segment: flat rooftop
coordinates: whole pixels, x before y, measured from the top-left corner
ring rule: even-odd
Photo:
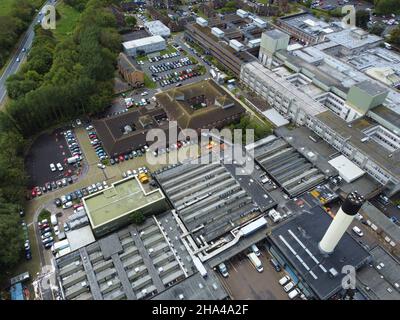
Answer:
[[[125,49],[128,49],[140,47],[147,45],[156,44],[156,43],[165,42],[165,41],[161,36],[157,35],[156,36],[152,36],[129,41],[125,42],[122,44]]]
[[[348,138],[348,142],[361,151],[372,160],[378,163],[379,165],[387,170],[396,177],[400,177],[400,153],[394,153],[390,158],[389,155],[391,154],[388,150],[372,140],[364,143],[360,140],[366,136],[362,131],[377,124],[371,122],[368,118],[364,117],[355,121],[349,126],[347,122],[330,111],[326,111],[317,115],[316,118],[322,122],[344,138]]]
[[[400,300],[400,294],[399,290],[400,280],[400,262],[380,246],[375,246],[370,252],[373,260],[369,265],[365,266],[359,270],[356,275],[357,279],[357,286],[363,293],[365,295],[371,299],[376,300]]]
[[[318,36],[321,34],[327,34],[333,32],[341,31],[343,29],[337,25],[339,24],[333,23],[328,23],[322,20],[317,18],[313,15],[309,13],[299,13],[301,14],[296,14],[280,18],[279,21],[285,23],[291,27],[299,30],[311,36]]]
[[[83,198],[83,202],[93,228],[97,227],[126,215],[148,205],[164,198],[164,196],[160,189],[151,190],[145,190],[142,184],[138,180],[136,176],[134,176],[114,183],[108,188]]]
[[[377,107],[372,110],[370,110],[370,113],[373,113],[385,120],[389,122],[390,124],[394,126],[399,130],[399,135],[400,131],[400,114],[397,113],[390,109],[382,105]]]
[[[284,257],[294,268],[296,272],[308,285],[319,299],[323,300],[328,299],[338,292],[342,289],[341,281],[343,276],[341,272],[344,265],[351,265],[358,269],[368,261],[370,257],[369,253],[353,238],[346,232],[332,254],[328,256],[322,255],[318,247],[318,243],[322,238],[332,220],[332,219],[320,206],[316,206],[308,210],[302,212],[292,219],[282,223],[272,230],[269,239],[273,245],[277,247]],[[331,275],[330,270],[338,272],[336,276]]]
[[[347,29],[344,29],[341,31],[325,35],[329,40],[337,44],[350,49],[355,49],[366,45],[377,44],[383,41],[383,38],[372,34],[367,33],[367,32],[357,28],[351,28]]]

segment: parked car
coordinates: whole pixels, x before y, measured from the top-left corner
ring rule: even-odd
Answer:
[[[359,227],[355,226],[352,228],[352,231],[356,234],[361,237],[363,236],[363,233]]]
[[[56,165],[58,170],[61,171],[65,170],[64,169],[62,165],[60,164],[62,163],[57,163]]]
[[[52,172],[56,171],[56,167],[55,167],[54,163],[50,163],[50,168]]]
[[[223,263],[222,263],[218,265],[218,269],[222,276],[225,278],[229,276],[228,270],[225,264]]]

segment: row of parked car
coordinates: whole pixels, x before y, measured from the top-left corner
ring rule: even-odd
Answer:
[[[102,143],[98,138],[97,134],[92,125],[89,125],[86,129],[88,132],[89,138],[91,142],[91,144],[95,151],[98,157],[101,161],[106,160],[108,157],[102,145]]]
[[[135,158],[135,157],[139,157],[145,154],[149,148],[148,147],[147,145],[143,146],[143,147],[133,151],[114,157],[110,159],[110,164],[113,165],[117,164],[124,161]]]
[[[194,70],[190,68],[188,68],[188,69],[180,71],[171,72],[161,76],[153,78],[157,80],[162,87],[176,83],[178,84],[175,86],[180,86],[182,81],[195,77],[199,76],[202,74],[198,71]]]
[[[67,130],[69,131],[64,132],[64,135],[68,145],[68,147],[71,153],[72,157],[75,157],[76,161],[75,161],[72,163],[78,162],[82,160],[82,152],[80,147],[72,130]],[[60,171],[60,168],[57,163],[58,170],[59,169]],[[67,162],[70,163],[70,161]]]
[[[73,181],[72,177],[68,177],[55,181],[51,182],[47,182],[44,186],[37,186],[32,189],[31,194],[32,197],[37,197],[42,195],[43,194],[56,189],[61,188],[73,183]]]
[[[151,64],[152,63],[164,60],[164,59],[168,59],[180,56],[180,53],[178,52],[174,52],[170,53],[158,56],[153,57],[149,57],[148,60]]]
[[[43,245],[45,249],[50,249],[54,242],[53,233],[53,232],[52,228],[47,219],[44,219],[40,221],[39,220],[38,225],[41,235],[41,240]],[[56,226],[54,230],[54,232],[57,236],[58,231],[59,233],[58,226]]]
[[[122,177],[125,178],[137,175],[143,173],[148,173],[149,171],[147,167],[143,166],[136,169],[128,170],[127,171],[122,173]]]
[[[167,71],[176,69],[193,64],[191,60],[187,57],[185,57],[175,61],[170,61],[155,65],[151,65],[149,68],[150,71],[155,74],[160,73]]]
[[[292,280],[289,275],[286,275],[279,280],[279,284],[283,287],[284,291],[288,294],[289,299],[294,299],[299,296],[301,297],[299,298],[306,300],[306,299],[305,295],[301,293],[301,291],[297,288],[295,288],[296,285]]]
[[[157,148],[153,151],[153,155],[156,157],[163,154],[168,153],[171,151],[179,149],[183,147],[195,144],[195,142],[193,141],[188,141],[182,140],[184,141],[177,141],[177,143],[172,144],[168,147],[164,148]]]
[[[25,221],[22,220],[21,226],[22,226],[24,237],[25,243],[24,241],[25,256],[26,260],[31,260],[32,256],[31,252],[29,236],[28,232],[28,228],[25,222]],[[20,215],[22,218],[24,215],[23,210],[20,211]],[[21,214],[22,211],[23,214]]]
[[[86,196],[93,193],[104,189],[108,187],[108,185],[106,181],[102,181],[77,190],[68,194],[64,195],[59,198],[55,198],[54,200],[54,204],[58,207],[62,207],[63,209],[67,209],[73,207],[73,201],[81,199]]]

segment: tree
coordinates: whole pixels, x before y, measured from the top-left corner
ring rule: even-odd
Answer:
[[[390,34],[389,41],[395,45],[400,46],[400,28],[399,26],[392,30],[392,32]]]
[[[364,10],[357,10],[356,15],[356,26],[363,29],[367,29],[369,20],[370,18],[370,14],[368,11]]]
[[[145,216],[140,212],[134,212],[132,216],[132,222],[137,225],[138,225],[142,224],[145,220]]]
[[[15,206],[9,205],[11,204],[2,205],[2,211],[5,211],[5,213],[0,215],[0,271],[3,272],[12,268],[16,266],[21,256],[23,245],[23,238],[22,229],[20,225],[18,215],[15,211]]]
[[[373,11],[379,15],[393,14],[392,13],[396,14],[400,13],[400,8],[398,0],[375,0],[375,10]]]
[[[136,20],[135,16],[126,16],[125,19],[126,24],[130,27],[133,28],[135,27],[137,23],[137,18]]]
[[[375,23],[375,25],[374,23],[369,31],[371,33],[376,35],[381,36],[383,32],[386,28],[386,27],[387,26],[382,23]]]

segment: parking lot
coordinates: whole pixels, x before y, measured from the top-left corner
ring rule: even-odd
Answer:
[[[288,300],[288,297],[279,283],[278,280],[284,276],[284,272],[276,272],[269,261],[270,255],[259,245],[258,247],[262,253],[259,257],[263,265],[264,271],[260,273],[256,271],[256,270],[245,253],[239,255],[232,258],[232,259],[225,263],[228,269],[229,275],[226,279],[219,274],[221,280],[233,299],[236,300]]]
[[[46,183],[56,181],[66,177],[70,177],[76,173],[78,169],[76,165],[68,165],[67,159],[72,156],[67,144],[67,142],[63,134],[63,130],[59,129],[50,134],[45,133],[38,137],[32,146],[25,160],[26,167],[29,177],[29,189],[38,186],[43,187]],[[59,162],[63,167],[63,171],[58,170],[51,171],[50,166],[52,162],[55,166]]]

